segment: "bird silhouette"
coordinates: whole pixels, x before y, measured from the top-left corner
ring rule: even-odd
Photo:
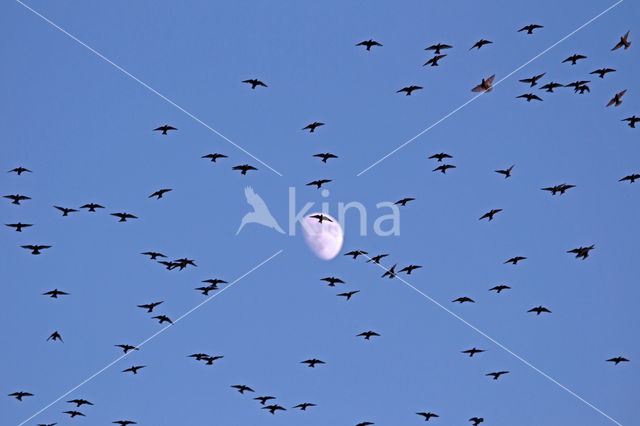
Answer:
[[[636,117],[634,114],[633,116],[626,118],[620,121],[626,121],[628,122],[628,126],[632,128],[635,128],[636,123],[640,122],[640,117]]]
[[[379,254],[381,255],[377,255],[367,260],[367,263],[372,262],[379,264],[382,258],[389,256],[389,254]]]
[[[124,372],[130,372],[134,374],[135,375],[137,375],[139,370],[146,367],[147,366],[141,365],[139,366],[133,366],[124,370],[121,371]]]
[[[319,223],[323,223],[325,221],[330,222],[334,222],[329,217],[322,214],[315,214],[315,215],[308,216],[313,219],[317,219]]]
[[[376,332],[372,331],[367,331],[359,334],[355,337],[364,337],[364,340],[370,340],[372,336],[373,337],[377,337],[381,335]]]
[[[446,171],[449,169],[456,168],[456,166],[448,164],[443,164],[433,169],[432,172],[440,171],[442,174],[446,174]]]
[[[423,267],[419,265],[415,265],[411,264],[399,270],[399,272],[405,272],[408,274],[406,275],[411,275],[412,272],[416,269],[422,268]]]
[[[267,401],[276,399],[275,397],[271,396],[264,396],[260,397],[256,397],[252,399],[259,401],[261,405],[265,405]]]
[[[73,418],[77,416],[81,416],[86,417],[84,413],[75,410],[69,410],[71,411],[66,411],[62,412],[65,414],[69,414],[71,418]]]
[[[585,59],[588,57],[580,54],[574,54],[562,61],[562,63],[571,62],[571,65],[576,65],[578,60]]]
[[[166,258],[167,256],[163,254],[158,252],[148,251],[149,252],[144,252],[140,254],[150,256],[150,260],[157,260],[158,257],[162,258]]]
[[[529,34],[533,34],[534,30],[536,29],[545,28],[541,25],[535,24],[529,24],[531,25],[527,25],[518,30],[518,32],[526,31],[528,35]]]
[[[628,175],[618,180],[621,182],[626,181],[630,181],[628,182],[633,183],[637,180],[640,179],[640,174],[638,173],[633,173],[635,174]]]
[[[546,90],[547,92],[554,93],[554,89],[560,87],[564,87],[564,85],[559,83],[551,82],[540,87],[540,90]]]
[[[124,212],[120,213],[111,213],[111,215],[119,218],[119,222],[127,222],[128,219],[137,219],[138,217],[134,215]]]
[[[526,312],[535,312],[538,317],[541,313],[550,313],[552,312],[548,309],[542,306],[539,306],[537,307],[532,308]]]
[[[440,416],[436,414],[431,412],[418,412],[416,413],[419,417],[420,416],[424,417],[425,421],[429,421],[432,418],[436,418]]]
[[[439,66],[439,61],[448,55],[444,54],[439,54],[441,55],[436,55],[428,60],[423,64],[423,66],[427,66],[428,65],[433,67],[438,66]]]
[[[605,77],[605,75],[612,72],[616,72],[616,70],[611,68],[603,68],[592,71],[590,74],[598,74],[601,79]]]
[[[32,171],[23,167],[19,166],[21,167],[17,167],[8,171],[8,173],[15,173],[19,176],[23,173],[27,172],[31,173]]]
[[[44,293],[41,294],[44,295],[49,296],[52,298],[58,298],[58,296],[65,295],[69,295],[69,293],[62,291],[61,291],[56,288],[56,289],[48,291]]]
[[[160,134],[164,135],[167,135],[169,130],[178,130],[178,129],[169,125],[164,125],[154,129],[154,131],[159,131],[163,132]]]
[[[125,354],[132,350],[140,350],[136,347],[131,345],[125,344],[124,344],[113,345],[122,349]]]
[[[446,158],[453,158],[452,156],[446,153],[437,153],[427,158],[431,159],[435,159],[439,162],[441,162]]]
[[[397,205],[406,206],[407,202],[415,200],[415,198],[412,198],[408,197],[397,201],[393,204]]]
[[[32,255],[40,255],[42,250],[48,249],[52,247],[53,246],[47,245],[22,245],[24,246],[20,246],[25,249],[30,250]]]
[[[523,94],[516,97],[517,98],[522,98],[526,99],[527,102],[531,102],[532,100],[543,101],[543,99],[536,95],[531,93],[527,93],[529,94]]]
[[[306,411],[307,408],[316,406],[316,404],[312,403],[305,402],[297,405],[291,408],[297,408],[301,410],[302,411]]]
[[[244,392],[255,392],[254,390],[249,387],[245,385],[233,385],[230,387],[237,389],[239,393],[244,394]]]
[[[482,39],[478,41],[468,50],[471,50],[475,48],[478,50],[484,46],[488,44],[492,44],[493,42],[488,40]]]
[[[93,406],[94,404],[84,399],[75,399],[67,401],[67,403],[76,404],[77,409],[83,405],[88,405]]]
[[[493,377],[493,380],[498,380],[499,377],[505,374],[507,374],[510,372],[508,371],[497,371],[499,372],[495,372],[487,373],[486,376],[489,376]]]
[[[79,208],[86,209],[88,209],[88,212],[96,212],[96,209],[101,208],[99,209],[103,209],[105,208],[101,205],[94,203],[87,203],[89,204],[85,204]]]
[[[491,92],[493,89],[493,82],[495,78],[495,74],[494,74],[489,77],[485,79],[484,78],[482,79],[480,84],[479,84],[470,90],[473,92]]]
[[[329,152],[325,153],[314,154],[313,157],[318,157],[322,159],[322,162],[327,163],[327,160],[333,158],[337,158],[339,157]]]
[[[423,87],[415,85],[411,85],[411,86],[404,87],[397,91],[396,93],[400,93],[405,92],[406,96],[410,96],[414,90],[421,90],[424,88]]]
[[[624,46],[624,50],[626,50],[631,46],[631,42],[627,40],[630,33],[630,31],[628,31],[620,38],[619,42],[610,50],[614,51]]]
[[[173,325],[173,323],[171,319],[165,315],[160,315],[152,317],[153,319],[157,319],[159,323],[160,324],[164,324],[162,323],[167,322],[172,325]]]
[[[453,46],[447,44],[439,43],[427,47],[423,50],[433,50],[436,55],[440,54],[441,50],[447,49],[451,49]]]
[[[328,286],[333,287],[334,287],[336,283],[345,284],[345,283],[342,279],[334,277],[326,277],[321,279],[321,281],[323,281],[328,282]]]
[[[228,158],[228,156],[223,154],[217,153],[210,153],[212,154],[207,154],[201,157],[201,158],[205,159],[209,159],[210,161],[215,163],[217,159],[224,158]]]
[[[248,171],[253,170],[259,170],[253,166],[246,164],[243,165],[240,165],[232,167],[232,170],[240,170],[242,175],[246,175]]]
[[[68,216],[69,213],[78,212],[78,210],[71,208],[66,208],[58,206],[52,206],[63,213],[62,216]]]
[[[530,87],[533,87],[537,85],[538,80],[542,78],[546,73],[541,73],[543,74],[536,75],[532,77],[524,79],[518,80],[521,82],[530,84]]]
[[[487,221],[492,221],[494,217],[494,215],[504,210],[502,209],[493,209],[488,212],[482,215],[479,219],[480,220],[485,219],[485,218],[489,220]]]
[[[318,180],[315,180],[310,182],[305,185],[308,186],[317,186],[317,189],[320,189],[324,184],[332,182],[332,180],[330,179],[322,179]]]
[[[5,224],[5,226],[9,227],[14,228],[16,232],[22,232],[23,227],[24,228],[33,226],[33,224],[24,224],[20,222],[12,224]]]
[[[154,308],[158,306],[164,302],[162,301],[158,301],[160,302],[154,302],[146,304],[138,305],[136,306],[143,309],[147,309],[148,314],[149,313],[153,312]]]
[[[344,297],[347,301],[351,299],[352,296],[360,292],[359,290],[353,290],[355,291],[344,292],[346,293],[341,293],[337,294],[337,296]]]
[[[475,354],[485,352],[485,350],[479,349],[478,349],[474,347],[474,348],[462,351],[460,352],[469,355],[469,357],[473,357]]]
[[[283,411],[287,410],[285,408],[279,405],[275,404],[271,405],[270,405],[262,407],[262,409],[265,409],[269,411],[272,415],[276,413],[275,412],[279,410]]]
[[[282,234],[286,233],[285,232],[276,221],[263,199],[254,191],[252,187],[245,187],[244,193],[247,202],[253,209],[253,211],[245,214],[242,219],[239,227],[236,233],[238,235],[245,225],[251,223],[256,223],[267,227],[273,229]]]
[[[566,251],[569,253],[575,254],[576,259],[577,258],[581,258],[584,260],[589,257],[590,251],[594,249],[596,245],[590,245],[592,246],[584,247],[580,247]]]
[[[355,251],[351,251],[344,254],[346,256],[352,256],[353,259],[356,259],[358,256],[363,255],[367,255],[368,253],[364,251],[360,250],[353,250]]]
[[[622,362],[630,362],[630,360],[626,358],[619,356],[607,360],[607,362],[613,362],[615,366]]]
[[[26,397],[34,396],[34,394],[27,392],[21,391],[19,392],[15,392],[8,395],[8,396],[13,397],[19,401],[23,401],[23,398]]]
[[[517,256],[512,258],[511,258],[504,262],[504,264],[511,263],[516,266],[518,262],[522,260],[526,260],[528,258],[526,257],[521,256]]]
[[[559,193],[560,195],[564,194],[567,190],[575,187],[575,185],[573,185],[563,184],[565,183],[561,184],[550,187],[541,188],[542,190],[551,192],[552,195],[555,195]]]
[[[468,297],[464,296],[465,297],[460,297],[456,299],[452,300],[452,302],[457,302],[461,304],[466,303],[464,302],[470,303],[474,303],[476,302],[472,299]]]
[[[301,361],[301,363],[306,364],[311,368],[315,368],[316,365],[321,364],[326,364],[325,362],[315,358],[313,359],[312,359]]]
[[[516,165],[512,165],[506,169],[503,169],[495,170],[495,172],[501,174],[505,176],[505,179],[511,177],[511,172],[515,166]]]
[[[310,133],[314,133],[317,128],[325,125],[325,123],[319,122],[313,122],[301,129],[304,130],[309,130]]]
[[[12,204],[19,205],[21,204],[21,201],[30,200],[31,198],[27,196],[18,194],[14,194],[16,195],[6,195],[2,197],[12,200]]]
[[[157,191],[156,191],[147,197],[150,198],[154,198],[154,197],[159,200],[159,199],[163,198],[164,194],[168,193],[169,192],[173,190],[171,189],[161,189]]]
[[[58,340],[63,343],[65,343],[64,342],[59,332],[58,331],[54,331],[46,340],[48,341],[50,340],[54,341],[58,341]]]
[[[499,285],[494,287],[488,290],[491,291],[496,291],[497,294],[501,293],[501,291],[509,289],[511,289],[512,288],[506,285]]]
[[[397,264],[394,264],[393,266],[385,271],[381,277],[382,278],[389,277],[387,278],[392,279],[396,277],[396,274],[395,269],[397,266]]]
[[[251,89],[255,89],[257,86],[268,87],[265,83],[257,79],[246,79],[248,80],[244,80],[241,82],[251,84]]]
[[[126,426],[130,425],[137,424],[137,422],[128,420],[117,420],[119,421],[115,421],[111,422],[114,424],[118,424],[121,426]]]
[[[373,46],[377,46],[382,47],[383,45],[378,42],[371,39],[369,40],[363,41],[355,45],[358,46],[365,46],[367,51],[370,51]]]
[[[623,97],[627,90],[625,89],[620,92],[616,93],[612,99],[607,103],[606,107],[613,105],[616,107],[620,106],[622,103],[622,99],[621,101],[622,95]]]

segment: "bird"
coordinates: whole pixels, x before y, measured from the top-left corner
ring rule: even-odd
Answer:
[[[364,337],[364,340],[370,340],[372,336],[373,337],[376,337],[381,335],[376,332],[372,331],[367,331],[359,334],[355,337]]]
[[[465,297],[460,297],[456,299],[452,300],[452,302],[457,302],[461,304],[462,304],[466,302],[470,303],[474,303],[476,302],[472,299],[468,297],[464,296]]]
[[[560,193],[560,195],[564,194],[567,190],[575,187],[575,185],[570,185],[566,184],[562,183],[564,184],[557,185],[550,187],[540,188],[543,190],[551,192],[552,195],[557,195],[555,194]]]
[[[406,94],[406,96],[410,96],[414,90],[421,90],[424,88],[423,87],[415,85],[410,85],[412,86],[408,86],[401,89],[396,92],[397,93],[405,92]]]
[[[366,50],[369,51],[370,51],[373,46],[377,46],[382,47],[383,45],[378,42],[374,40],[370,39],[370,40],[363,41],[355,45],[356,46],[366,46]]]
[[[472,92],[491,92],[493,89],[493,82],[495,78],[495,74],[494,74],[489,77],[485,79],[484,78],[482,79],[480,84],[471,89]]]
[[[559,83],[551,82],[540,87],[541,90],[546,90],[547,92],[554,93],[554,89],[560,87],[564,87],[564,85]]]
[[[382,258],[389,256],[389,254],[381,254],[373,257],[366,261],[368,262],[366,263],[373,262],[376,264],[379,264]]]
[[[542,306],[539,306],[537,307],[532,308],[526,312],[535,312],[538,317],[543,312],[547,313],[551,313],[552,312],[548,309]]]
[[[241,82],[251,84],[251,89],[255,89],[258,86],[268,87],[265,83],[257,79],[246,79],[248,80],[244,80]]]
[[[12,204],[19,205],[21,204],[21,201],[30,200],[31,198],[27,196],[18,194],[14,194],[16,195],[6,195],[2,197],[12,200]]]
[[[148,196],[148,198],[151,198],[156,197],[159,201],[159,199],[163,198],[163,195],[173,190],[171,189],[161,189],[157,191]]]
[[[504,264],[511,263],[516,266],[518,262],[522,260],[526,260],[528,258],[526,257],[521,256],[517,256],[512,258],[511,258],[504,262]]]
[[[493,209],[491,210],[480,217],[479,220],[481,220],[486,218],[489,220],[487,221],[492,221],[494,217],[494,215],[504,210],[502,209]]]
[[[446,153],[437,153],[427,158],[431,159],[435,159],[439,162],[443,162],[441,161],[445,158],[453,158],[452,156]]]
[[[218,284],[225,284],[229,283],[227,281],[215,278],[214,279],[210,279],[202,280],[201,282],[210,284],[217,287]]]
[[[631,31],[627,31],[621,38],[620,36],[620,41],[610,50],[614,51],[624,46],[624,50],[626,50],[631,46],[631,42],[628,41],[628,37]]]
[[[66,208],[58,206],[52,206],[63,213],[62,216],[68,216],[69,213],[77,212],[78,210],[71,208]]]
[[[306,411],[307,408],[316,406],[316,404],[312,403],[305,402],[297,405],[291,408],[298,408],[303,411]]]
[[[326,124],[325,123],[316,121],[316,122],[311,123],[301,129],[304,130],[309,130],[310,134],[311,133],[315,132],[316,128],[317,128]]]
[[[446,170],[454,168],[456,168],[456,166],[448,164],[443,164],[433,169],[432,172],[439,171],[443,174],[446,174]]]
[[[604,78],[606,74],[613,72],[616,72],[616,70],[611,68],[603,68],[592,71],[590,74],[598,74],[600,78]]]
[[[158,319],[159,324],[163,324],[165,322],[169,322],[167,323],[173,324],[173,323],[170,318],[165,315],[160,315],[152,317],[152,319]]]
[[[536,95],[531,93],[527,93],[529,94],[523,94],[516,97],[517,98],[523,98],[527,100],[527,102],[531,102],[532,100],[543,101],[543,99]]]
[[[222,158],[228,158],[228,156],[223,154],[217,153],[210,153],[212,154],[207,154],[201,157],[201,158],[206,159],[210,159],[210,161],[215,163],[217,159]]]
[[[622,362],[630,362],[630,360],[626,358],[619,356],[606,360],[608,362],[613,362],[615,366]]]
[[[399,272],[405,272],[408,274],[406,275],[411,275],[412,272],[416,269],[422,268],[423,267],[419,265],[415,265],[411,264],[399,270]]]
[[[366,421],[367,422],[361,422],[356,425],[357,426],[367,426],[374,425],[374,423]]]
[[[128,420],[117,420],[119,421],[115,421],[111,422],[114,424],[118,424],[121,426],[126,426],[130,425],[137,424],[137,422]]]
[[[478,41],[468,50],[471,50],[475,48],[479,49],[478,50],[485,45],[490,44],[494,43],[493,42],[488,40],[482,39]]]
[[[88,212],[96,212],[96,209],[101,208],[101,209],[105,208],[101,205],[94,203],[87,203],[89,204],[85,204],[79,208],[84,208],[88,209]]]
[[[515,165],[512,165],[506,169],[501,169],[495,170],[496,173],[503,174],[505,177],[505,179],[511,177],[511,172],[513,169]]]
[[[492,376],[493,378],[493,380],[497,380],[501,375],[507,374],[510,372],[508,371],[497,371],[499,372],[495,372],[487,373],[486,376]]]
[[[627,90],[625,89],[620,92],[615,94],[613,98],[607,103],[606,107],[613,105],[617,107],[622,104],[622,99],[621,101],[622,95],[623,97]]]
[[[620,121],[628,121],[628,126],[632,128],[635,128],[636,123],[640,122],[640,117],[636,117],[634,114],[633,116],[626,118]]]
[[[34,396],[34,394],[28,392],[20,391],[19,392],[15,392],[8,395],[8,396],[13,397],[19,401],[23,401],[24,396],[25,397]]]
[[[163,132],[160,134],[164,135],[167,135],[169,130],[178,130],[178,129],[169,125],[164,125],[157,128],[153,129],[155,131],[159,131]]]
[[[332,182],[332,180],[328,179],[322,179],[318,180],[315,180],[310,182],[305,185],[308,186],[317,186],[317,189],[320,189],[322,186],[323,185],[327,183]]]
[[[259,170],[253,166],[246,164],[242,164],[244,165],[240,165],[232,167],[232,170],[240,170],[242,175],[246,175],[249,170]]]
[[[441,43],[439,43],[427,47],[423,50],[433,50],[436,55],[440,54],[441,50],[448,49],[452,48],[453,46]]]
[[[575,88],[574,91],[576,93],[584,94],[585,92],[585,91],[590,93],[590,89],[588,85],[582,85]]]
[[[589,257],[589,255],[590,251],[594,249],[596,245],[592,245],[587,247],[580,247],[570,250],[567,251],[567,253],[571,253],[577,255],[574,257],[578,258],[582,258],[584,260]]]
[[[339,157],[329,152],[325,153],[314,154],[313,157],[318,157],[322,159],[321,161],[325,163],[327,163],[327,160],[333,158],[337,158]]]
[[[136,306],[143,309],[147,309],[148,314],[149,313],[153,312],[154,308],[158,306],[164,302],[162,301],[158,301],[160,302],[154,302],[146,304],[138,305]]]
[[[158,252],[148,251],[149,252],[144,252],[140,254],[150,256],[150,260],[157,260],[158,257],[164,258],[168,257],[167,256],[163,254]]]
[[[164,265],[168,270],[172,270],[178,267],[179,265],[178,263],[169,261],[158,261],[158,263]]]
[[[633,183],[638,179],[640,179],[640,174],[636,173],[630,175],[628,175],[618,180],[621,182],[626,181],[630,181],[628,182]]]
[[[80,407],[83,405],[94,405],[94,404],[84,399],[73,399],[66,402],[69,403],[76,404],[76,407]]]
[[[357,290],[353,290],[355,291],[344,292],[346,293],[340,293],[336,295],[338,296],[345,297],[346,301],[350,300],[353,295],[358,293],[361,291]]]
[[[53,340],[51,341],[56,341],[58,340],[63,343],[65,343],[64,342],[59,332],[58,331],[54,331],[46,340],[46,341]]]
[[[245,385],[233,385],[230,387],[237,389],[239,393],[244,394],[244,392],[255,392],[254,390],[249,387]]]
[[[260,405],[265,405],[266,403],[266,401],[276,399],[275,397],[271,396],[264,396],[260,397],[256,397],[252,399],[259,401],[262,404]]]
[[[407,202],[409,202],[415,200],[415,198],[413,198],[407,197],[409,198],[404,198],[395,202],[394,204],[397,205],[406,206]]]
[[[12,224],[6,224],[4,225],[8,227],[15,228],[16,233],[17,232],[22,232],[23,227],[24,228],[33,226],[33,224],[24,224],[20,222]]]
[[[269,411],[272,415],[275,414],[276,411],[280,410],[285,411],[286,409],[280,405],[274,404],[275,405],[270,405],[262,407],[262,409],[264,409],[269,410]]]
[[[78,411],[74,410],[69,410],[71,411],[66,411],[62,412],[65,414],[69,414],[71,418],[73,418],[77,416],[85,416],[86,418],[85,414],[82,413]]]
[[[198,361],[200,361],[208,357],[210,355],[203,353],[198,353],[194,354],[188,355],[188,357],[194,358]],[[255,397],[254,399],[256,399]]]
[[[206,365],[213,365],[214,361],[224,358],[224,356],[207,356],[202,358],[202,360],[204,360]]]
[[[472,349],[461,351],[461,353],[468,354],[469,354],[469,357],[473,357],[475,354],[485,352],[485,350],[475,348],[474,346]]]
[[[58,298],[58,296],[65,295],[69,295],[69,293],[62,291],[61,291],[56,288],[56,289],[42,293],[42,295],[50,296],[52,298]]]
[[[473,426],[479,426],[480,423],[484,422],[484,419],[482,418],[477,417],[473,417],[468,420],[473,423]]]
[[[48,249],[52,247],[53,246],[47,245],[25,245],[20,247],[32,251],[31,254],[34,255],[40,255],[42,250]]]
[[[122,349],[125,354],[132,350],[140,350],[136,347],[131,345],[125,344],[124,344],[113,345]]]
[[[439,60],[440,60],[447,56],[446,54],[442,54],[440,55],[436,55],[428,60],[423,64],[423,66],[427,66],[428,65],[433,67],[435,66],[439,66]]]
[[[530,84],[530,87],[533,87],[537,85],[538,80],[542,78],[546,73],[541,73],[543,74],[536,75],[532,77],[524,79],[518,80],[521,82]]]
[[[353,259],[356,259],[358,256],[363,255],[367,255],[368,253],[364,251],[360,250],[353,250],[355,251],[351,251],[344,254],[346,256],[352,256]]]
[[[323,223],[324,221],[333,222],[330,218],[322,214],[317,214],[309,216],[310,218],[317,219],[319,223]]]
[[[496,291],[497,294],[501,293],[501,291],[509,289],[511,289],[512,288],[506,285],[499,285],[494,287],[488,290],[491,291]]]
[[[345,283],[342,279],[334,277],[324,277],[326,278],[322,278],[321,281],[324,281],[329,283],[328,286],[333,287],[334,287],[336,283],[345,284]]]
[[[22,173],[26,172],[30,172],[31,173],[32,171],[21,166],[8,171],[8,173],[16,173],[19,177]]]
[[[541,25],[535,24],[529,24],[531,25],[527,25],[518,30],[518,32],[527,31],[527,34],[533,34],[533,31],[536,29],[545,28]]]
[[[587,80],[579,80],[565,85],[565,87],[574,87],[574,89],[578,89],[580,87],[585,85],[591,81]]]
[[[393,266],[385,271],[381,277],[382,278],[389,277],[387,278],[392,279],[396,277],[396,274],[395,269],[397,266],[397,264],[394,264]]]
[[[315,358],[313,359],[312,359],[301,361],[301,363],[306,364],[311,368],[316,368],[314,367],[318,364],[326,364],[325,362]]]
[[[420,416],[424,417],[425,421],[429,421],[432,418],[436,418],[440,416],[436,414],[431,412],[417,412],[416,414]]]
[[[127,222],[127,219],[137,219],[138,217],[134,215],[124,212],[120,213],[111,213],[111,215],[119,218],[120,219],[119,222]]]
[[[580,54],[574,54],[562,61],[562,63],[571,62],[571,65],[576,65],[577,61],[582,59],[586,59],[588,57]]]
[[[121,371],[124,372],[130,372],[134,374],[135,375],[137,375],[139,370],[146,367],[147,366],[142,365],[140,366],[133,366],[124,370]]]

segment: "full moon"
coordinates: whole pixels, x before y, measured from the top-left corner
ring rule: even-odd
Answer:
[[[320,223],[318,219],[310,217],[321,213],[312,213],[304,218],[303,234],[307,245],[316,256],[324,260],[330,260],[339,254],[343,243],[343,231],[337,220],[326,214],[322,214],[333,222],[325,221]]]

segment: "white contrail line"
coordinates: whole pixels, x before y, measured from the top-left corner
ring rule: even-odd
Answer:
[[[624,426],[623,425],[601,410],[541,370],[522,357],[515,353],[504,345],[458,315],[402,278],[397,273],[393,275],[406,285],[460,321],[502,349],[529,367],[573,396],[588,406],[614,423],[620,426]],[[374,262],[384,270],[388,272],[390,270],[378,262]],[[364,256],[372,260],[366,253]]]
[[[356,175],[357,178],[389,157],[438,125],[485,94],[487,92],[481,92],[453,110],[399,146],[366,168]],[[625,0],[619,0],[582,25],[571,32],[558,41],[542,51],[495,83],[492,87],[495,87],[529,64],[548,52],[561,43],[589,25],[596,20],[623,2]]]
[[[233,286],[238,282],[280,254],[285,250],[281,249],[230,283],[218,292],[206,299],[189,310],[173,321],[173,324],[166,326],[142,341],[135,347],[139,348],[147,343],[198,309]],[[129,351],[108,364],[88,377],[77,385],[73,387],[22,422],[17,425],[22,426],[37,416],[45,411],[58,402],[114,365],[134,351]]]
[[[188,116],[232,145],[241,151],[269,169],[278,175],[283,176],[280,172],[273,168],[221,133],[173,101],[126,70],[64,29],[26,4],[20,0],[14,0],[19,4],[39,17],[66,35],[70,38],[90,51],[144,87],[170,104]]]

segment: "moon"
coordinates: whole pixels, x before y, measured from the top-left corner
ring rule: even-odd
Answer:
[[[341,226],[336,219],[327,214],[321,213],[311,213],[304,218],[302,228],[305,241],[312,252],[321,259],[326,260],[330,260],[336,257],[339,253],[343,245],[344,234]],[[333,222],[323,221],[321,224],[317,219],[309,217],[318,214],[322,214]]]

